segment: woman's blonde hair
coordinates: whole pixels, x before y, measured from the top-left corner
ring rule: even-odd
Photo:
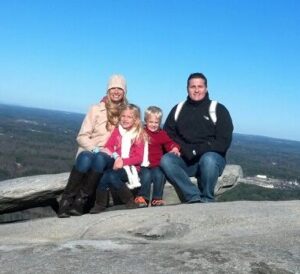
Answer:
[[[140,141],[146,141],[147,139],[147,135],[144,131],[143,126],[141,119],[141,113],[140,109],[137,105],[133,104],[127,104],[121,109],[120,116],[126,110],[130,110],[132,111],[134,116],[135,122],[133,127],[135,128],[134,132],[135,136],[135,140]]]
[[[128,103],[125,92],[122,100],[118,103],[117,104],[111,101],[110,96],[106,96],[105,105],[107,113],[107,119],[106,128],[109,132],[110,131],[115,127],[117,126],[119,122],[119,118],[122,110]]]

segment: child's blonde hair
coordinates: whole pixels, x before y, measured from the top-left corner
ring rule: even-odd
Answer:
[[[159,107],[155,106],[149,106],[145,111],[144,116],[144,120],[146,124],[148,118],[151,114],[156,116],[159,120],[159,124],[161,124],[163,113],[161,109]]]
[[[120,113],[120,117],[125,110],[131,110],[133,113],[133,117],[134,115],[135,122],[133,126],[135,128],[134,132],[136,136],[135,139],[135,140],[144,141],[147,139],[146,134],[145,134],[141,120],[141,113],[140,109],[137,105],[133,104],[127,104],[127,105],[123,107]]]

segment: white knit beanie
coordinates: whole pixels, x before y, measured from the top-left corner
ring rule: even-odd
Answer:
[[[126,81],[124,77],[124,76],[115,74],[117,75],[112,75],[109,79],[107,86],[107,92],[112,88],[121,88],[125,93],[127,92],[127,88]]]

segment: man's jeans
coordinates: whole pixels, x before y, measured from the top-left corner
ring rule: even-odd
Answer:
[[[202,155],[198,162],[189,166],[182,158],[170,153],[164,155],[161,160],[160,165],[172,185],[174,186],[181,201],[189,203],[198,202],[214,202],[214,188],[217,182],[218,178],[222,173],[226,163],[225,159],[220,154],[213,152],[207,152]],[[190,177],[197,177],[198,187],[192,183]]]
[[[164,174],[160,167],[149,168],[147,167],[142,167],[142,168],[139,174],[141,183],[141,189],[140,189],[138,194],[139,196],[143,196],[145,199],[149,201],[150,199],[151,184],[153,181],[153,192],[152,199],[162,199],[163,195],[163,191],[166,179]]]

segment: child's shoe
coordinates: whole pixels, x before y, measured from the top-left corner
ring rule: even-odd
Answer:
[[[148,205],[145,199],[143,199],[145,198],[141,196],[137,196],[135,199],[135,201],[136,205],[140,208],[148,207]]]
[[[153,199],[151,203],[151,206],[155,207],[156,206],[164,206],[166,204],[164,200],[160,199]]]

